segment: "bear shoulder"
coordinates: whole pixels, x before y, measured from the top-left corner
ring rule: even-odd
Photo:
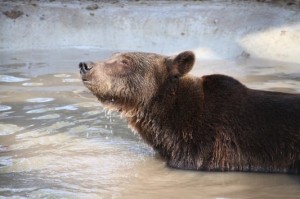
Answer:
[[[214,74],[212,75],[207,75],[202,77],[203,81],[203,82],[206,86],[215,87],[219,87],[223,88],[227,87],[230,88],[235,88],[239,87],[244,88],[246,87],[236,79],[232,77],[224,75],[218,74]]]
[[[213,75],[207,75],[202,77],[202,84],[204,93],[209,94],[209,93],[214,94],[212,93],[219,95],[230,95],[228,94],[237,95],[242,95],[246,93],[247,89],[248,88],[237,80],[229,76],[219,74],[215,74]]]

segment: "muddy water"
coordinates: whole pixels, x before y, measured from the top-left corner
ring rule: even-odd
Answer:
[[[127,128],[127,124],[119,118],[118,114],[105,112],[96,100],[81,83],[78,73],[77,65],[79,61],[103,59],[112,52],[101,51],[94,49],[64,49],[66,50],[46,51],[0,52],[0,196],[4,197],[25,198],[299,198],[300,192],[300,176],[273,174],[239,173],[190,172],[176,170],[167,168],[162,160],[155,156],[154,152]],[[246,83],[249,87],[298,93],[300,92],[300,65],[291,63],[281,63],[262,60],[238,60],[232,61],[198,61],[193,73],[197,74],[224,73],[234,76]]]

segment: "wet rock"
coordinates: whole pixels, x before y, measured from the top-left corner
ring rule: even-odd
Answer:
[[[45,20],[45,15],[43,14],[40,18],[40,20]]]
[[[4,15],[11,19],[16,19],[24,14],[22,11],[18,10],[10,10],[12,11],[7,11],[3,12]]]
[[[85,8],[88,10],[96,10],[100,7],[96,4],[93,4],[88,6]]]
[[[282,36],[286,35],[287,31],[286,30],[282,30],[280,33],[281,37]]]
[[[238,57],[238,58],[247,59],[251,56],[250,53],[246,52],[247,51],[242,51],[242,52]]]

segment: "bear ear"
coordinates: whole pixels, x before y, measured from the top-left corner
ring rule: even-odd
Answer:
[[[176,56],[173,61],[172,68],[174,73],[175,71],[179,73],[179,76],[182,76],[189,72],[192,68],[194,64],[195,60],[195,56],[193,52],[191,51],[184,51]]]

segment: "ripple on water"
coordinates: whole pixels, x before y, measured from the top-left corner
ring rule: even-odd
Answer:
[[[25,100],[28,102],[36,103],[40,103],[49,102],[54,100],[54,98],[33,98]]]
[[[36,109],[27,111],[26,113],[42,113],[46,112],[51,111],[54,109],[52,108],[39,108],[41,109]]]
[[[28,78],[24,78],[12,76],[6,75],[0,75],[0,82],[7,82],[11,83],[14,82],[22,82],[30,80]]]
[[[37,189],[31,192],[27,192],[31,199],[32,198],[99,198],[99,196],[98,194],[90,193],[77,193],[70,191],[59,189],[50,188],[48,189]]]
[[[40,137],[48,135],[60,129],[71,126],[75,125],[76,124],[72,122],[68,122],[60,121],[61,122],[57,122],[49,126],[44,127],[30,131],[29,131],[22,133],[16,135],[16,139],[18,140],[22,140],[22,139],[34,141],[32,138]],[[23,142],[22,145],[24,144]]]
[[[33,117],[32,119],[36,120],[51,119],[55,119],[60,117],[60,115],[58,114],[47,114],[49,115],[45,115],[37,117]]]
[[[48,108],[41,108],[27,111],[26,113],[32,114],[33,113],[42,113],[52,111],[67,110],[71,111],[76,110],[79,108],[74,105],[67,105],[65,106],[56,107]]]
[[[93,110],[95,111],[91,111],[85,112],[84,111],[83,116],[88,116],[99,115],[104,111],[100,110]]]
[[[0,105],[0,111],[4,111],[11,110],[11,107],[6,105]]]
[[[81,80],[79,79],[65,78],[63,80],[64,83],[70,83],[77,82],[81,82]]]
[[[21,84],[24,86],[42,86],[45,84],[41,83],[29,82],[27,82],[25,83]]]
[[[90,102],[85,102],[74,104],[77,106],[86,108],[91,107],[100,107],[100,103],[98,102],[92,102],[88,101]]]
[[[62,77],[60,78],[70,77],[72,75],[64,74],[55,74],[54,77]]]
[[[63,106],[55,108],[55,110],[77,110],[78,108],[76,106],[72,105],[65,105],[67,106]]]
[[[0,124],[0,136],[9,135],[13,134],[18,131],[22,130],[23,128],[13,124]]]
[[[72,133],[79,133],[86,132],[89,127],[88,125],[78,125],[75,127],[71,128],[70,127],[68,131]]]
[[[11,166],[12,164],[12,160],[10,156],[4,156],[0,157],[0,167],[7,166]]]

